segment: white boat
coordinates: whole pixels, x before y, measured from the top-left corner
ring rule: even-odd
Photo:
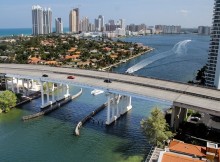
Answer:
[[[92,91],[91,92],[92,95],[97,95],[105,92],[102,90],[95,89]]]
[[[97,95],[105,92],[103,90],[95,89],[92,91],[91,92],[92,95]]]

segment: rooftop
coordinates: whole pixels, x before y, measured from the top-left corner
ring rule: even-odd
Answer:
[[[163,162],[204,162],[204,160],[195,159],[187,157],[182,155],[169,152],[170,153],[166,152],[163,154],[162,161]]]
[[[205,155],[206,149],[207,148],[199,146],[185,143],[180,141],[171,141],[169,146],[169,150],[175,152],[179,152],[185,154],[191,155],[195,155],[201,157],[207,156]]]

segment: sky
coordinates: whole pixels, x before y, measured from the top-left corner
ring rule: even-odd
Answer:
[[[193,27],[197,28],[199,26],[211,26],[212,20],[214,0],[0,0],[0,28],[31,28],[32,22],[31,9],[33,5],[39,5],[44,8],[49,7],[52,9],[53,19],[52,25],[55,26],[54,19],[57,17],[61,17],[63,21],[64,27],[68,27],[69,20],[69,13],[71,9],[78,7],[79,9],[80,18],[88,17],[91,23],[94,23],[94,19],[98,17],[98,15],[103,15],[106,23],[110,18],[116,21],[120,19],[125,19],[127,25],[132,23],[137,24],[144,23],[149,26],[160,25],[180,25],[183,27]]]

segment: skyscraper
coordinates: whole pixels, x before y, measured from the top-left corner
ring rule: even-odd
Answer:
[[[104,16],[100,15],[98,17],[99,22],[98,20],[99,24],[99,31],[104,31],[105,29],[104,20]]]
[[[95,23],[95,30],[98,31],[105,31],[104,17],[105,16],[99,15],[97,20],[96,18],[95,21],[94,25]]]
[[[207,66],[207,68],[205,72],[205,85],[208,86],[215,87],[218,89],[220,89],[220,48],[219,44],[220,40],[220,0],[215,0],[215,4],[213,12],[213,25],[211,31],[211,37],[209,51]]]
[[[35,35],[43,34],[43,8],[38,5],[34,5],[33,7],[32,5],[32,34]]]
[[[74,8],[76,9],[72,9],[70,12],[69,17],[69,31],[72,32],[79,32],[79,9],[78,8]]]
[[[43,11],[43,31],[44,33],[42,34],[47,34],[52,33],[52,10],[50,8],[46,9],[46,7]]]
[[[42,7],[38,5],[34,5],[33,7],[32,5],[32,34],[35,35],[44,34],[48,34],[52,32],[52,12],[50,8],[46,9],[45,7],[44,11]]]
[[[198,34],[203,35],[210,35],[210,29],[212,29],[208,26],[199,26],[198,29]]]
[[[119,19],[119,22],[120,28],[125,30],[126,26],[125,23],[125,19]]]
[[[80,31],[85,32],[89,31],[89,21],[88,17],[84,17],[80,22],[79,29]]]
[[[54,32],[59,33],[63,33],[63,23],[61,19],[62,18],[56,18],[55,20],[55,24],[56,30],[55,28],[56,31]]]

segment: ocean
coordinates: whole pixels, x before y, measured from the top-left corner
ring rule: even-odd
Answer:
[[[22,35],[27,36],[32,34],[32,28],[10,28],[6,29],[2,28],[0,30],[0,37],[7,36],[13,36]],[[66,27],[64,28],[64,32],[68,32],[69,29]],[[55,29],[52,30],[55,31]]]

